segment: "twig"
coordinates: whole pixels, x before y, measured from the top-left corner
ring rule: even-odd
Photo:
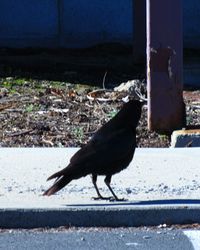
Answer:
[[[8,109],[14,106],[13,105],[12,103],[10,104],[11,103],[5,105],[1,105],[0,103],[0,111],[2,111],[6,109]]]
[[[33,129],[29,129],[29,130],[22,131],[14,133],[13,133],[7,136],[13,137],[27,134],[33,131]]]
[[[48,140],[47,140],[43,138],[42,141],[43,143],[48,144],[51,146],[54,146],[54,143],[52,141]]]
[[[105,88],[105,82],[107,74],[107,71],[106,71],[103,78],[103,84],[102,82],[103,88],[104,90]]]

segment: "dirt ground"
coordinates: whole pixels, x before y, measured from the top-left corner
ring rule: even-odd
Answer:
[[[17,68],[7,62],[11,59],[7,56],[4,61],[0,61],[0,147],[75,147],[80,146],[87,142],[98,128],[115,115],[122,105],[123,95],[110,90],[104,97],[104,100],[100,100],[88,98],[88,94],[97,89],[102,88],[103,81],[106,88],[111,89],[123,82],[133,79],[143,79],[144,75],[144,67],[138,64],[133,67],[131,61],[124,57],[125,53],[118,54],[117,58],[113,52],[107,56],[107,52],[103,50],[103,54],[99,55],[95,52],[95,59],[91,52],[85,61],[80,55],[77,60],[77,54],[68,54],[68,63],[62,61],[63,53],[60,54],[60,59],[56,61],[54,55],[41,54],[40,60],[34,55],[22,55],[12,54],[12,61],[14,64],[26,61],[22,68],[22,64]],[[138,147],[166,147],[170,146],[170,137],[152,132],[147,130],[147,107],[144,107],[141,120],[137,130]],[[187,121],[187,125],[200,125],[200,91],[187,90],[183,92],[186,105]],[[32,68],[32,64],[31,60],[35,60],[38,67]],[[47,67],[48,71],[43,67],[49,62]],[[128,58],[131,52],[127,50]]]
[[[88,99],[88,94],[95,89],[89,86],[68,84],[64,83],[57,85],[57,83],[53,85],[46,81],[38,81],[26,82],[22,85],[14,85],[15,79],[7,78],[6,82],[1,80],[0,97],[0,147],[73,147],[80,146],[88,141],[89,139],[97,129],[115,115],[122,105],[121,96],[113,92],[109,92],[110,101],[92,100]],[[165,135],[160,135],[154,132],[148,131],[147,126],[147,107],[144,106],[141,120],[138,129],[138,147],[168,147],[170,144],[170,139]],[[186,104],[187,116],[187,121],[188,125],[195,125],[200,124],[200,111],[199,107],[200,103],[199,99],[200,91],[185,91],[184,96]],[[10,82],[12,87],[8,85]]]

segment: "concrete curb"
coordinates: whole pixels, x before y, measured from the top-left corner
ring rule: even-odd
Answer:
[[[60,209],[0,209],[0,228],[23,228],[28,229],[32,228],[69,226],[80,227],[127,227],[150,226],[157,226],[163,224],[171,225],[172,224],[183,224],[200,223],[200,202],[197,204],[190,204],[168,205],[153,205],[139,206],[137,205],[124,207],[113,206],[105,207],[107,206],[81,207],[76,207]]]

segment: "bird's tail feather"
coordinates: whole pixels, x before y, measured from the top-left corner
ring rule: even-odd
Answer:
[[[57,192],[70,182],[72,179],[71,177],[67,176],[63,176],[61,177],[47,190],[42,194],[48,196],[49,196]]]
[[[55,173],[49,177],[48,177],[47,181],[48,181],[55,178],[59,179],[61,177],[65,174],[66,170],[66,168],[60,171]]]
[[[55,173],[49,177],[48,178],[47,180],[50,180],[56,178],[56,179],[53,185],[47,190],[42,194],[45,195],[49,196],[55,193],[61,189],[69,183],[73,178],[73,174],[70,168],[68,166],[60,171]]]

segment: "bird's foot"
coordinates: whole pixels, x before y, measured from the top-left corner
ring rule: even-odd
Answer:
[[[127,201],[129,199],[115,197],[110,197],[109,201],[111,202],[116,201]]]
[[[93,200],[109,200],[109,202],[111,198],[114,198],[112,197],[108,197],[98,196],[96,197],[92,197]]]

